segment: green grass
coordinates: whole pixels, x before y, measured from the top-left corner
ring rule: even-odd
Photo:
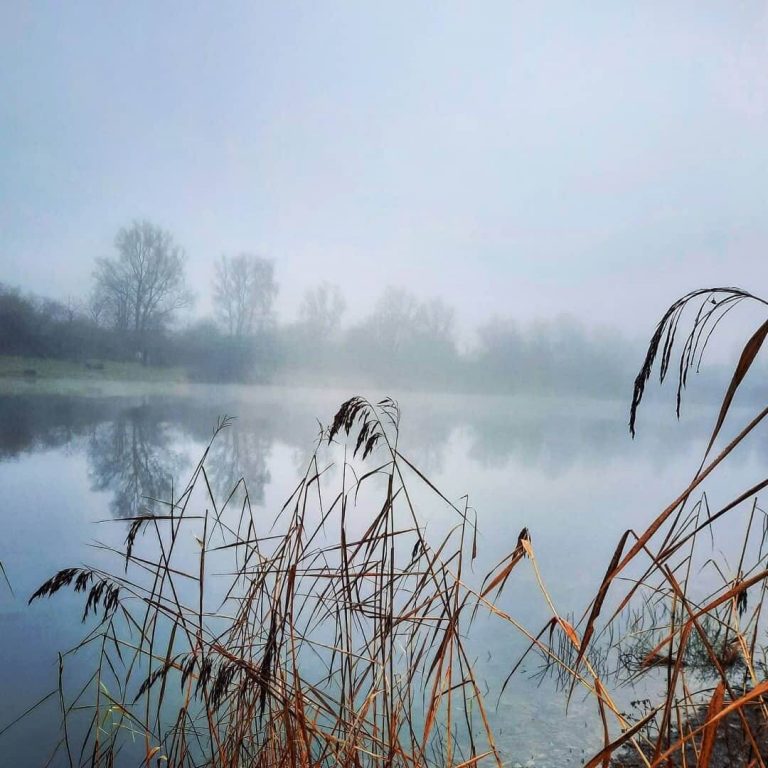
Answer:
[[[6,356],[0,356],[0,379],[19,379],[31,384],[39,380],[59,380],[116,381],[161,382],[182,383],[188,379],[183,368],[173,367],[144,366],[136,362],[94,361],[89,359],[88,363],[62,360]]]
[[[138,363],[88,360],[90,367],[84,362],[76,362],[69,360],[57,360],[35,357],[22,357],[0,356],[0,391],[4,392],[59,389],[73,390],[108,387],[115,384],[145,385],[182,384],[188,381],[186,372],[183,368],[142,365]]]

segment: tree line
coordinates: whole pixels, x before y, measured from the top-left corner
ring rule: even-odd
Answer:
[[[220,256],[212,272],[213,317],[181,322],[181,311],[192,306],[194,298],[186,283],[186,255],[170,233],[147,221],[136,221],[116,233],[114,255],[96,259],[90,295],[79,301],[59,302],[23,294],[19,290],[0,285],[0,354],[80,360],[134,360],[143,364],[183,366],[198,380],[429,388],[453,391],[580,391],[604,395],[626,385],[628,363],[620,339],[594,336],[568,320],[550,321],[522,330],[513,318],[494,318],[477,330],[477,342],[470,350],[459,349],[453,309],[441,299],[423,300],[404,288],[387,287],[363,320],[344,326],[346,303],[340,288],[325,281],[305,292],[296,321],[279,323],[274,309],[278,290],[274,261],[249,253]]]

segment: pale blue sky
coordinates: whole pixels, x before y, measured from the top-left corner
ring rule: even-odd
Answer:
[[[294,3],[6,2],[0,4],[0,280],[59,297],[86,293],[94,257],[110,253],[115,230],[135,217],[149,217],[172,231],[188,251],[190,282],[204,300],[213,260],[221,253],[249,249],[276,259],[283,317],[292,316],[304,289],[324,278],[343,285],[353,316],[363,314],[385,284],[410,284],[421,296],[442,295],[456,306],[460,321],[469,326],[496,312],[529,319],[566,311],[594,324],[646,332],[677,293],[707,284],[735,284],[768,294],[768,13],[763,2],[640,2]]]

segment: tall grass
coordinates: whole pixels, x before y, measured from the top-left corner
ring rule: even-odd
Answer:
[[[674,500],[643,529],[625,532],[580,622],[566,620],[544,584],[528,528],[510,542],[508,555],[486,573],[480,568],[475,518],[467,502],[456,506],[400,451],[398,406],[390,398],[374,404],[356,396],[342,405],[329,428],[322,430],[302,478],[282,508],[269,520],[252,505],[243,479],[223,498],[216,498],[206,468],[207,452],[231,422],[223,418],[185,487],[151,513],[132,518],[118,569],[65,569],[43,584],[30,601],[70,588],[85,595],[84,618],[96,613],[98,619],[75,653],[97,648],[94,673],[72,697],[58,685],[63,728],[52,759],[63,765],[280,766],[464,766],[502,763],[483,687],[473,664],[472,627],[480,614],[525,640],[529,652],[540,656],[570,697],[577,688],[595,702],[605,747],[586,764],[607,767],[612,759],[639,765],[710,765],[723,723],[740,730],[743,764],[765,766],[765,737],[759,731],[768,683],[761,648],[768,569],[764,569],[766,517],[754,499],[767,477],[713,511],[701,493],[704,482],[728,460],[768,414],[765,407],[715,453],[735,394],[768,332],[768,320],[748,340],[725,395],[699,469]],[[660,322],[636,382],[629,421],[633,435],[646,385],[657,361],[662,381],[670,373],[680,322],[693,315],[678,363],[678,408],[690,368],[697,366],[713,330],[732,308],[743,301],[764,302],[736,288],[695,291],[674,304]],[[530,569],[549,618],[543,627],[528,628],[499,606],[499,596],[518,568]],[[665,693],[639,717],[630,717],[616,704],[610,688],[639,674],[659,674]],[[700,562],[706,540],[726,518],[735,526],[740,512],[744,531],[734,556]],[[420,505],[434,507],[451,525],[437,540],[427,534]],[[494,694],[502,694],[522,664],[518,658]],[[700,564],[717,576],[705,579],[697,570]],[[611,658],[619,663],[620,675],[609,672]]]

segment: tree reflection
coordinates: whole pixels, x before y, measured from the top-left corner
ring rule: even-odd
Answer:
[[[100,423],[92,431],[88,447],[89,469],[93,490],[110,492],[112,496],[109,504],[111,513],[117,518],[129,518],[145,513],[152,508],[155,500],[170,501],[173,480],[184,462],[184,456],[172,448],[173,440],[172,431],[168,423],[160,420],[156,411],[145,404],[120,411],[113,420]]]
[[[252,504],[263,504],[265,487],[271,479],[268,463],[272,440],[267,423],[260,421],[243,424],[235,421],[232,426],[222,431],[214,441],[206,461],[206,468],[215,498],[223,504],[241,478],[245,481]]]
[[[316,399],[257,390],[245,396],[225,399],[226,389],[211,389],[195,397],[172,395],[138,397],[83,397],[45,394],[0,396],[0,462],[40,452],[87,453],[92,490],[111,493],[110,512],[117,517],[132,517],[153,506],[150,499],[170,500],[172,481],[179,492],[193,461],[199,459],[220,414],[236,414],[234,425],[217,436],[205,466],[217,500],[224,501],[240,479],[245,478],[252,504],[263,505],[266,487],[274,473],[302,474],[318,438],[318,418],[328,425],[343,396],[332,393]],[[504,471],[510,463],[526,468],[540,468],[554,477],[579,464],[605,466],[630,459],[658,466],[707,438],[711,426],[706,419],[688,417],[677,423],[670,420],[667,409],[648,409],[645,417],[647,426],[633,442],[627,434],[625,403],[552,399],[432,397],[412,394],[404,399],[399,447],[427,476],[440,475],[454,458],[496,471]],[[329,471],[338,471],[344,456],[332,445],[321,457],[336,466]],[[768,449],[763,441],[751,440],[743,448],[764,458]]]

